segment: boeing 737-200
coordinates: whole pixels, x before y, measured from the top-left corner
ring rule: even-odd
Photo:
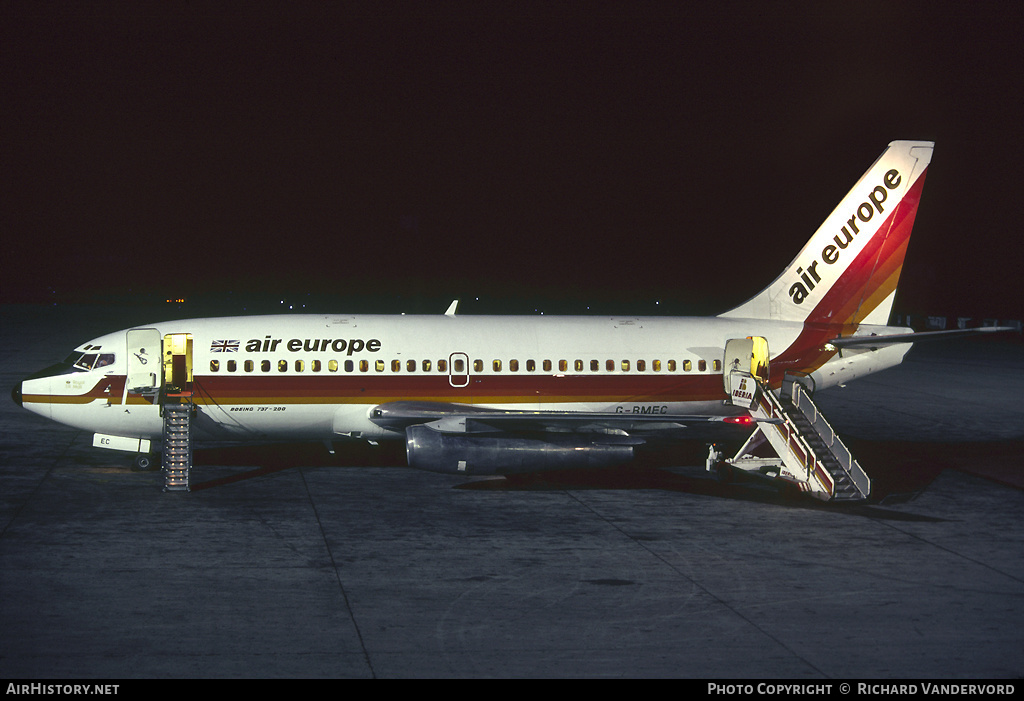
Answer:
[[[65,361],[25,378],[13,391],[14,399],[32,412],[94,434],[95,446],[135,452],[141,465],[150,461],[150,451],[162,450],[165,470],[175,440],[283,441],[405,440],[410,467],[471,476],[626,463],[644,443],[685,440],[714,441],[756,433],[732,460],[712,451],[708,469],[741,468],[786,483],[822,499],[866,498],[870,486],[853,459],[840,454],[837,437],[802,420],[811,393],[898,365],[920,333],[887,325],[932,152],[932,142],[896,141],[875,161],[776,280],[747,302],[716,317],[458,316],[454,303],[445,315],[387,315],[311,314],[188,319],[135,327],[98,337],[77,347]],[[775,458],[756,457],[758,443],[774,448]],[[183,419],[184,429],[171,426],[174,415]]]

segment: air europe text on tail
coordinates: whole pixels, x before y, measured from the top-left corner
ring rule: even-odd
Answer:
[[[850,191],[782,274],[762,292],[744,304],[722,315],[731,318],[754,318],[848,324],[867,323],[885,324],[888,318],[933,146],[931,142],[894,141]]]
[[[820,261],[829,266],[834,266],[840,261],[841,255],[850,245],[856,236],[861,233],[859,223],[869,223],[875,215],[884,213],[884,204],[888,197],[888,192],[897,188],[903,178],[897,169],[890,169],[884,176],[884,185],[877,185],[868,195],[867,201],[860,203],[839,232],[833,238],[834,243],[829,243],[820,253]],[[819,260],[813,260],[805,267],[797,267],[797,273],[800,277],[800,281],[794,283],[788,290],[794,304],[803,304],[818,283],[822,282],[822,278],[817,269]]]

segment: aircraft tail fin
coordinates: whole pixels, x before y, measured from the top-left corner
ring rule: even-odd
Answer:
[[[887,324],[934,144],[923,141],[894,141],[858,181],[780,276],[763,291],[742,305],[721,315],[728,318],[748,318],[840,324]]]

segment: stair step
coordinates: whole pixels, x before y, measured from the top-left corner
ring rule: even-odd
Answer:
[[[191,465],[191,420],[193,409],[190,401],[183,404],[164,404],[163,422],[164,426],[163,445],[164,449],[163,468],[165,475],[164,491],[190,491],[189,476]]]

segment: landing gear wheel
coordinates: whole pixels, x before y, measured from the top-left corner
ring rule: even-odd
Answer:
[[[154,459],[154,455],[147,453],[138,453],[133,460],[132,469],[134,471],[151,471],[157,469],[157,465],[158,461]]]

